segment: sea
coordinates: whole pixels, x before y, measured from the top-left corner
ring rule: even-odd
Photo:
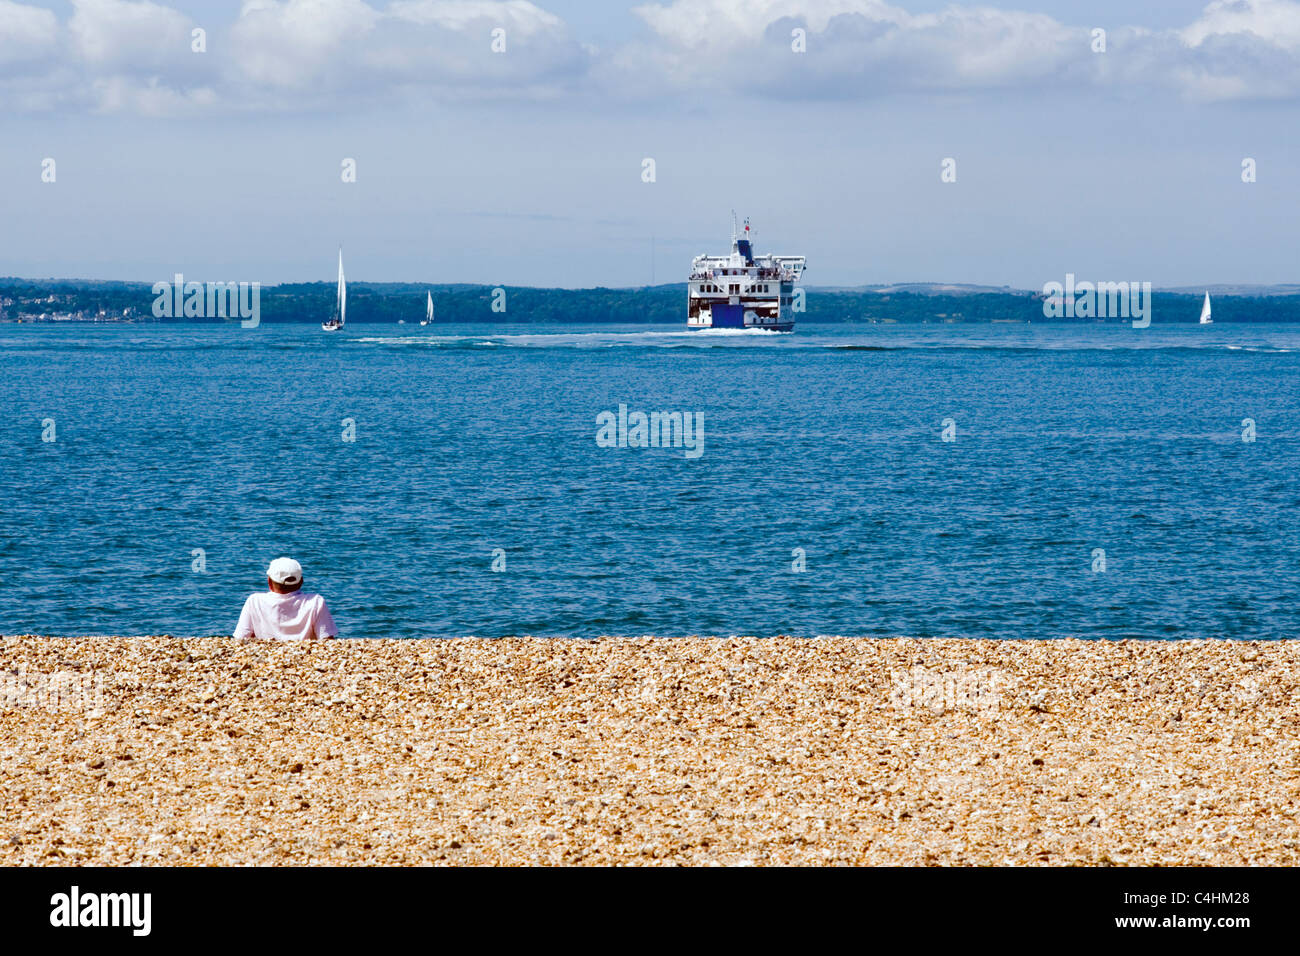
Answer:
[[[344,638],[822,635],[1020,639],[1284,639],[1300,633],[1300,327],[1272,325],[800,325],[793,334],[701,332],[658,326],[419,325],[415,322],[322,332],[318,325],[0,325],[0,489],[0,634],[228,636],[248,592],[265,589],[266,563],[285,554],[304,564],[307,589],[324,595]],[[659,447],[641,447],[638,412],[654,425]]]

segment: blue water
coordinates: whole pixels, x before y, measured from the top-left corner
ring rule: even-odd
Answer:
[[[0,633],[228,635],[247,592],[263,588],[265,563],[282,553],[298,557],[347,637],[754,634],[1085,638],[1296,637],[1300,630],[1300,328],[1269,326],[801,326],[795,334],[702,334],[664,328],[438,327],[436,333],[413,324],[321,333],[318,327],[0,327],[0,483],[6,499],[0,537]],[[632,410],[690,411],[704,416],[704,451],[597,447],[596,415],[624,403]],[[1256,421],[1257,441],[1242,441],[1243,418]],[[42,442],[42,420],[54,419],[57,441]],[[956,441],[940,440],[945,418],[956,421]],[[206,571],[192,571],[193,550],[203,548]],[[504,549],[505,571],[492,571],[494,548]],[[341,440],[347,418],[355,420],[355,442]],[[807,570],[791,570],[801,548]]]

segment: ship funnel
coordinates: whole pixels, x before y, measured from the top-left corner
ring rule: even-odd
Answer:
[[[733,225],[733,252],[738,253],[743,259],[747,266],[753,266],[754,262],[750,232],[749,218],[745,220],[743,236],[739,238],[736,237]]]

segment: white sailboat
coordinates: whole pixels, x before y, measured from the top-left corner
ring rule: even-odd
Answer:
[[[344,328],[346,319],[346,283],[344,273],[341,249],[340,246],[338,262],[338,277],[336,315],[328,321],[322,323],[322,329],[326,331],[336,331]]]
[[[427,302],[426,317],[420,324],[422,326],[426,326],[432,323],[434,319],[434,306],[430,290],[428,294]]]
[[[1207,289],[1200,317],[1199,324],[1203,325],[1208,324],[1212,324],[1211,309],[1211,302]]]

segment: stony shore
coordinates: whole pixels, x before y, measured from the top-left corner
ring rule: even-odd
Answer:
[[[297,644],[241,643],[228,639],[6,637],[0,641],[0,863],[8,864],[1046,864],[1300,864],[1300,646],[1294,643],[899,640],[850,639],[364,640]]]

